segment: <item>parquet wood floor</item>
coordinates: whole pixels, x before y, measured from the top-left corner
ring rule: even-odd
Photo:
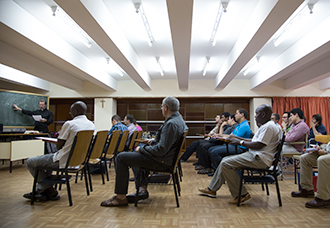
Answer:
[[[184,175],[182,185],[182,194],[180,198],[180,208],[176,207],[173,189],[172,185],[149,185],[150,198],[138,204],[137,208],[132,205],[120,208],[106,208],[100,206],[101,201],[110,198],[114,193],[114,179],[115,173],[112,167],[109,172],[111,180],[102,186],[100,175],[93,175],[93,182],[94,190],[89,197],[86,194],[83,180],[72,184],[73,207],[69,207],[65,186],[60,193],[61,197],[60,201],[37,202],[32,207],[29,201],[23,198],[23,194],[31,191],[32,178],[24,165],[18,163],[14,165],[13,172],[9,174],[9,169],[6,165],[0,165],[0,178],[1,182],[0,189],[0,227],[27,227],[40,228],[61,227],[66,228],[109,227],[204,227],[258,227],[262,228],[281,227],[295,227],[299,228],[318,227],[330,227],[330,209],[307,209],[304,205],[308,199],[290,198],[290,192],[298,188],[292,180],[280,181],[280,186],[283,206],[279,208],[276,193],[275,186],[270,186],[270,197],[263,192],[260,185],[248,185],[248,189],[252,197],[251,201],[240,207],[228,205],[227,201],[232,198],[225,184],[217,193],[218,197],[214,199],[198,195],[197,188],[208,186],[211,177],[196,174],[192,163],[197,160],[191,159],[186,163],[182,163]],[[131,181],[129,192],[134,191],[134,185]]]

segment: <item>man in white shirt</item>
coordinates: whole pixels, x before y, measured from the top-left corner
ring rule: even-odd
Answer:
[[[58,151],[53,154],[48,154],[29,158],[26,163],[27,168],[33,177],[35,177],[37,173],[37,168],[43,168],[43,171],[39,170],[38,179],[37,181],[38,183],[35,196],[37,200],[41,201],[54,200],[59,200],[58,192],[54,189],[52,184],[48,183],[39,183],[44,179],[51,174],[53,170],[60,168],[65,168],[65,167],[69,154],[74,138],[77,132],[85,130],[95,130],[95,126],[92,122],[88,120],[85,114],[87,109],[87,107],[85,103],[81,101],[78,101],[71,105],[70,109],[70,113],[73,119],[65,122],[62,127],[58,137],[57,146]],[[24,194],[23,197],[28,199],[32,199],[32,192],[26,194]]]
[[[246,147],[249,151],[238,155],[228,156],[223,159],[217,169],[208,187],[199,189],[197,190],[203,195],[215,198],[216,196],[216,191],[220,189],[226,180],[233,199],[229,201],[229,204],[237,204],[240,182],[240,178],[237,171],[240,167],[248,167],[265,169],[271,166],[277,146],[282,137],[282,131],[270,120],[272,111],[272,108],[268,105],[263,104],[256,109],[255,115],[255,119],[258,126],[260,126],[258,130],[252,139],[239,138],[238,136],[231,135],[227,138],[232,144],[239,145]],[[243,185],[242,190],[241,204],[251,199],[251,196]]]

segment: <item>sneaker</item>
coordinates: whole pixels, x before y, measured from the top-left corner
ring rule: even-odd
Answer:
[[[203,166],[199,165],[197,165],[196,167],[195,165],[195,170],[198,170],[205,169]]]
[[[241,196],[240,204],[241,204],[248,202],[251,198],[251,196],[248,192],[245,196]],[[228,203],[231,204],[237,205],[238,201],[238,197],[235,197],[235,198],[229,201]]]
[[[209,168],[204,168],[206,169],[202,169],[197,172],[199,174],[208,174],[213,172],[213,169]]]
[[[207,187],[205,188],[201,188],[197,190],[199,191],[201,195],[206,196],[213,198],[216,198],[216,192],[212,191]]]

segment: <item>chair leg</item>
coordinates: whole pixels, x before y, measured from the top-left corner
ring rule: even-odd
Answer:
[[[241,170],[240,184],[239,189],[238,199],[237,206],[240,206],[241,194],[243,183],[244,170]]]
[[[86,191],[88,196],[89,196],[89,192],[88,181],[87,177],[88,179],[86,171],[86,165],[82,170],[82,171],[84,175],[85,181]]]
[[[266,181],[265,185],[266,187],[266,191],[267,195],[269,195],[269,191],[268,184]]]
[[[174,174],[174,176],[176,179],[177,188],[178,192],[178,195],[181,196],[181,188],[179,179],[178,175],[179,177],[177,170]],[[173,184],[176,184],[174,182],[173,180]]]
[[[294,174],[295,184],[297,184],[297,160],[296,159],[292,159],[294,160]]]
[[[36,175],[33,182],[32,191],[32,196],[31,203],[29,204],[34,205],[35,195],[36,188],[38,176],[39,170],[37,170]]]
[[[279,180],[275,179],[276,187],[276,189],[278,197],[279,206],[282,206],[282,202],[281,199],[279,186],[278,181]]]
[[[105,184],[103,171],[102,159],[99,164],[100,166],[101,173],[102,177],[102,181],[103,185]],[[90,180],[90,182],[91,182],[91,181]]]
[[[179,207],[179,201],[176,187],[177,183],[177,180],[175,176],[173,175],[175,175],[172,171],[172,177],[174,184],[173,182],[174,191],[176,199],[177,207]]]
[[[71,192],[69,180],[69,176],[67,172],[66,173],[65,177],[66,176],[67,193],[68,195],[69,205],[72,206],[73,205],[72,200]]]
[[[137,207],[138,198],[138,194],[140,186],[140,182],[142,173],[142,169],[139,170],[139,171],[137,182],[136,194],[135,201],[135,207]]]
[[[92,182],[90,171],[90,167],[88,163],[85,165],[87,166],[88,176],[90,187],[90,191],[92,192],[93,191]]]

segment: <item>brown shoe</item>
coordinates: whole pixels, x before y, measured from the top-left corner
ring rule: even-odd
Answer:
[[[250,199],[251,201],[251,196],[248,192],[246,195],[242,196],[241,195],[240,204],[242,204],[248,202]],[[238,197],[236,197],[231,200],[227,202],[230,204],[237,205],[238,201]]]
[[[293,197],[301,197],[310,198],[314,198],[314,191],[312,190],[309,191],[304,189],[299,190],[301,191],[296,192],[292,192],[291,195]]]
[[[323,200],[319,198],[315,197],[313,201],[307,202],[306,202],[305,206],[308,208],[326,208],[330,207],[330,199],[328,200]]]
[[[199,193],[202,195],[207,196],[212,198],[216,198],[216,193],[215,191],[211,191],[207,186],[206,188],[202,188],[198,189]]]
[[[101,203],[101,206],[109,207],[113,207],[128,206],[128,202],[126,198],[122,200],[120,200],[120,199],[116,197],[118,196],[113,196],[111,199],[104,201]]]

